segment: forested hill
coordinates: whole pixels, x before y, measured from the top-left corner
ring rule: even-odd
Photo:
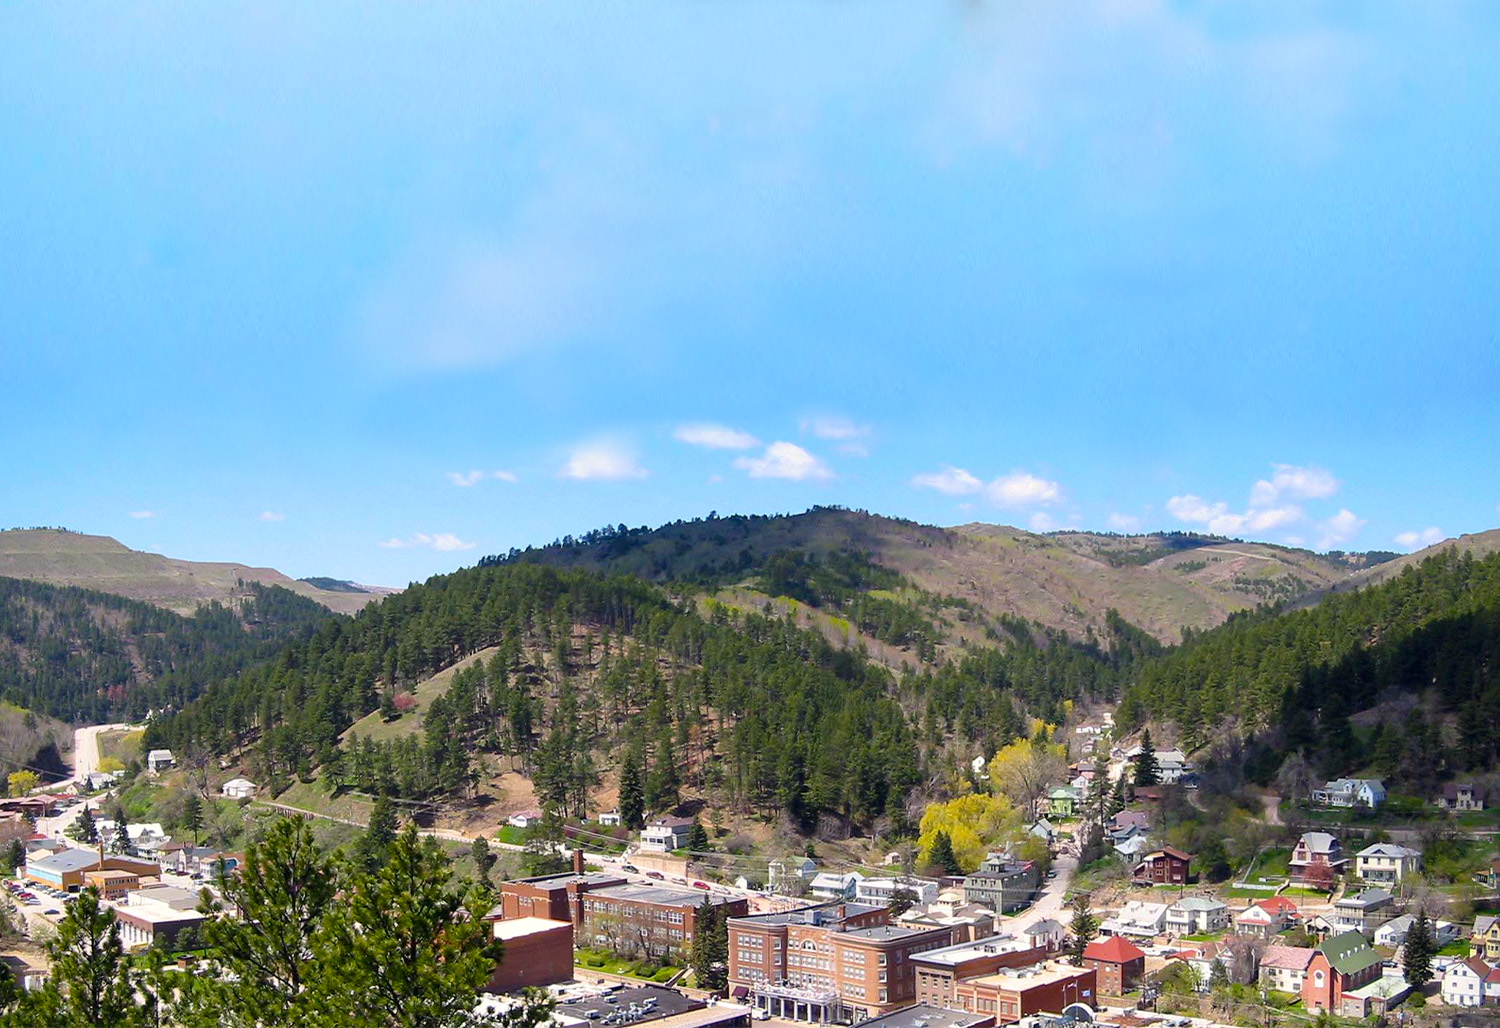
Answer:
[[[787,551],[820,560],[857,554],[929,597],[966,604],[989,620],[1017,618],[1079,637],[1107,635],[1110,609],[1163,642],[1177,643],[1185,629],[1201,631],[1222,623],[1229,614],[1328,588],[1393,554],[1328,554],[1188,533],[1159,533],[1125,536],[1073,531],[1041,535],[1003,526],[978,524],[941,528],[839,508],[820,507],[799,515],[713,517],[675,522],[656,529],[613,527],[486,559],[494,564],[527,562],[634,574],[648,579],[758,589],[768,560]],[[944,633],[954,639],[983,640],[955,622]]]
[[[224,678],[276,653],[285,643],[308,636],[320,623],[336,617],[314,602],[277,587],[242,582],[238,590],[246,597],[234,610],[212,602],[187,618],[153,605],[102,592],[0,577],[0,699],[65,720],[90,724],[142,717],[150,710],[188,702],[208,683]]]
[[[1154,643],[1116,617],[1105,647],[1080,646],[1018,628],[1004,650],[991,647],[938,667],[897,673],[786,618],[674,594],[640,578],[522,563],[462,570],[409,588],[349,620],[333,620],[271,661],[214,686],[182,712],[151,724],[147,743],[222,752],[246,746],[249,763],[273,785],[320,770],[327,782],[415,797],[474,798],[502,768],[518,767],[535,782],[539,798],[578,813],[626,767],[643,783],[651,809],[670,809],[686,793],[740,809],[789,812],[803,822],[827,814],[864,822],[885,815],[901,818],[916,786],[993,752],[1023,731],[1028,716],[1059,720],[1065,700],[1113,696]],[[424,689],[430,675],[477,655],[436,697]]]
[[[1227,722],[1265,731],[1274,748],[1267,767],[1289,752],[1303,752],[1322,773],[1342,776],[1366,767],[1421,794],[1449,772],[1489,770],[1500,757],[1500,552],[1480,558],[1453,545],[1405,568],[1395,579],[1359,592],[1332,596],[1316,607],[1289,612],[1242,615],[1144,667],[1120,708],[1118,720],[1127,727],[1147,718],[1175,723],[1189,743],[1205,740]]]

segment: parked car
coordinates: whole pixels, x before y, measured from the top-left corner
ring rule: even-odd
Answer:
[[[622,870],[628,873],[639,873],[639,869],[631,864],[627,863],[622,865]]]
[[[709,884],[705,882],[696,880],[691,883],[692,887],[703,890],[708,890],[711,888]]]
[[[665,876],[661,872],[655,871],[646,872],[647,877],[656,880],[663,880]]]

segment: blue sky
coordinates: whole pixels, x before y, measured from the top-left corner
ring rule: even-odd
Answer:
[[[1318,547],[1399,548],[1500,523],[1500,341],[1500,9],[1486,4],[1111,3],[9,5],[0,23],[0,524],[63,524],[163,552],[397,585],[504,549],[610,523],[649,524],[707,513],[796,511],[833,502],[945,524],[982,520],[1037,527],[1193,528]]]

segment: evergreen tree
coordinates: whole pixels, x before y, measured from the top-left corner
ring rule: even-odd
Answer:
[[[203,826],[203,804],[197,793],[190,791],[184,798],[181,816],[182,827],[192,833],[194,847],[199,844],[199,836]]]
[[[471,857],[476,867],[476,877],[478,881],[486,891],[491,891],[493,886],[488,873],[498,858],[491,851],[488,842],[482,835],[475,838],[471,846]]]
[[[1160,775],[1154,748],[1149,729],[1144,729],[1141,736],[1140,751],[1134,758],[1134,784],[1138,787],[1159,785]]]
[[[332,909],[329,929],[315,941],[315,949],[330,972],[312,984],[319,1028],[458,1028],[469,1024],[481,989],[501,958],[501,949],[481,919],[467,915],[463,896],[451,886],[448,862],[437,840],[421,837],[410,823],[388,847],[388,858],[380,868],[356,870],[343,901]]]
[[[71,903],[47,949],[52,961],[52,976],[45,991],[56,991],[55,1020],[36,1022],[64,1026],[100,1026],[104,1028],[124,1028],[137,1020],[134,993],[135,976],[124,956],[119,927],[112,910],[101,905],[96,889],[87,888]]]
[[[1424,909],[1419,907],[1402,948],[1404,976],[1415,990],[1419,991],[1433,978],[1432,961],[1436,949],[1431,924]]]
[[[3,861],[0,866],[7,873],[12,873],[25,863],[25,849],[19,838],[12,839],[8,847]]]
[[[1209,985],[1212,990],[1218,990],[1229,985],[1230,981],[1227,969],[1221,959],[1216,958],[1212,963],[1210,968]]]
[[[564,872],[570,864],[564,853],[564,835],[562,818],[553,807],[544,807],[541,822],[530,829],[524,848],[523,869],[527,876],[538,876]]]
[[[388,796],[382,795],[377,798],[366,830],[360,837],[355,847],[356,857],[366,868],[376,868],[384,863],[387,851],[397,834],[398,822],[394,804]]]
[[[929,862],[941,868],[946,874],[957,875],[962,873],[962,868],[954,851],[949,833],[945,831],[938,831],[931,844]]]
[[[689,831],[686,842],[688,850],[695,853],[703,853],[709,850],[710,843],[707,832],[701,822],[695,819]]]
[[[692,964],[698,988],[713,992],[722,991],[727,984],[728,952],[728,935],[727,920],[721,908],[714,905],[709,896],[705,896],[695,912],[695,931],[692,952]]]
[[[1069,950],[1071,961],[1074,966],[1082,966],[1083,954],[1087,946],[1099,933],[1099,921],[1090,910],[1088,894],[1078,893],[1073,900],[1073,915],[1070,927]]]
[[[92,844],[98,842],[98,835],[96,823],[91,811],[86,805],[84,809],[66,832],[74,840]]]
[[[129,836],[127,823],[122,819],[115,822],[112,844],[113,848],[117,853],[128,854],[133,852]]]
[[[619,810],[622,826],[633,831],[639,830],[645,826],[645,809],[643,787],[643,774],[640,751],[633,745],[627,752],[621,768],[619,787]]]

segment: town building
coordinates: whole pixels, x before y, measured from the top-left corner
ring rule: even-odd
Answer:
[[[617,827],[621,825],[622,821],[620,811],[616,810],[615,811],[603,812],[598,815],[596,820],[599,825],[605,827]]]
[[[1229,924],[1229,913],[1227,905],[1220,900],[1203,897],[1186,897],[1168,906],[1165,919],[1166,929],[1176,935],[1208,934],[1225,930]]]
[[[29,859],[25,868],[25,878],[45,886],[64,891],[77,891],[85,886],[85,873],[90,871],[113,870],[129,872],[141,878],[159,876],[162,868],[156,863],[120,855],[101,855],[98,851],[78,848],[68,848],[39,859]]]
[[[736,1028],[749,1025],[749,1010],[736,1004],[713,1005],[672,989],[654,985],[643,985],[565,998],[557,1003],[550,1021],[559,1028],[582,1028],[593,1025],[616,1026],[649,1026],[653,1028]],[[505,1009],[497,999],[492,998],[479,1006],[478,1014],[505,1014]]]
[[[524,830],[532,827],[540,823],[543,817],[542,811],[535,809],[527,809],[514,812],[507,817],[507,825]]]
[[[1473,955],[1481,956],[1490,961],[1500,960],[1500,918],[1493,915],[1480,915],[1476,917],[1470,937],[1470,944]]]
[[[1163,847],[1146,853],[1134,868],[1133,875],[1134,880],[1158,884],[1186,884],[1190,875],[1191,855],[1181,850],[1171,847]]]
[[[1302,834],[1294,848],[1288,862],[1289,874],[1292,880],[1298,883],[1317,882],[1320,876],[1326,876],[1329,882],[1343,872],[1347,861],[1342,845],[1337,838],[1327,833],[1314,831]]]
[[[1234,917],[1235,931],[1240,934],[1263,939],[1270,939],[1293,926],[1297,912],[1296,904],[1282,896],[1273,896],[1255,902]]]
[[[1378,843],[1361,850],[1356,854],[1356,875],[1370,884],[1389,886],[1398,884],[1404,877],[1421,870],[1421,851],[1393,843]]]
[[[860,1028],[993,1028],[995,1021],[993,1016],[937,1007],[919,1003],[861,1023]]]
[[[770,860],[767,866],[767,886],[769,890],[776,893],[801,895],[806,889],[807,885],[818,873],[818,866],[814,860],[805,857],[797,860]]]
[[[1342,1011],[1344,994],[1354,992],[1381,977],[1383,958],[1364,936],[1357,932],[1348,932],[1328,938],[1316,950],[1310,962],[1301,992],[1304,1008],[1309,1011],[1326,1010],[1337,1015]]]
[[[956,1002],[956,987],[961,980],[994,974],[1005,968],[1027,967],[1044,961],[1047,956],[1047,948],[1034,945],[1033,940],[1024,936],[1003,934],[919,953],[910,958],[916,973],[916,1002],[943,1007],[953,1007]]]
[[[1073,785],[1063,785],[1050,790],[1046,799],[1046,813],[1053,817],[1072,817],[1084,798],[1083,790]]]
[[[503,956],[492,973],[484,991],[495,993],[506,993],[529,987],[541,988],[573,978],[574,958],[574,927],[572,922],[538,917],[520,917],[492,922],[493,938],[503,941]]]
[[[640,845],[641,850],[657,852],[667,852],[684,847],[695,820],[687,817],[666,816],[658,818],[646,825],[641,834]]]
[[[1130,834],[1113,844],[1113,850],[1134,864],[1144,855],[1151,852],[1154,848],[1148,835],[1144,833],[1132,831]]]
[[[895,899],[898,893],[904,892],[910,896],[914,905],[926,906],[935,902],[938,897],[938,884],[930,879],[914,878],[878,877],[874,878],[861,878],[856,882],[854,900],[860,903],[887,905]]]
[[[1484,1004],[1486,981],[1492,970],[1480,957],[1472,956],[1467,959],[1450,963],[1444,970],[1441,981],[1440,992],[1444,1005],[1460,1007],[1476,1007]]]
[[[197,897],[189,891],[170,887],[139,889],[129,894],[125,901],[111,905],[120,928],[122,945],[129,951],[158,945],[176,949],[180,943],[197,948],[202,948],[201,928],[209,918],[197,910]],[[185,931],[200,936],[195,940],[183,938]]]
[[[141,887],[140,874],[131,871],[111,869],[102,870],[88,870],[83,873],[83,888],[94,888],[103,900],[116,900]]]
[[[1385,922],[1375,930],[1374,939],[1376,945],[1394,948],[1402,946],[1415,921],[1414,914],[1405,914]],[[1434,946],[1439,949],[1462,938],[1464,930],[1462,926],[1448,920],[1429,920]]]
[[[1370,888],[1352,896],[1346,895],[1334,904],[1334,926],[1341,932],[1359,932],[1372,937],[1375,930],[1394,915],[1394,899],[1390,892],[1377,888]]]
[[[1026,968],[1006,969],[995,974],[964,980],[955,989],[958,1007],[968,1012],[994,1016],[997,1025],[1010,1024],[1041,1012],[1059,1012],[1076,1002],[1095,1007],[1097,972],[1092,968],[1050,962]]]
[[[1141,938],[1149,938],[1160,934],[1164,930],[1167,908],[1166,904],[1135,900],[1130,900],[1111,917],[1101,921],[1100,934],[1106,936],[1127,936]]]
[[[1440,808],[1456,812],[1481,811],[1485,808],[1486,793],[1485,789],[1472,783],[1450,783],[1443,786],[1436,802]]]
[[[808,893],[812,898],[825,901],[846,900],[855,900],[857,887],[863,876],[857,872],[838,873],[834,872],[819,872],[808,884]]]
[[[1050,952],[1062,949],[1066,942],[1068,931],[1060,922],[1048,917],[1035,922],[1021,930],[1021,934],[1029,938],[1033,947],[1042,947]]]
[[[1001,913],[1008,913],[1030,904],[1040,889],[1041,873],[1039,866],[1033,861],[1015,860],[1004,854],[991,853],[986,857],[979,870],[965,878],[963,883],[964,895],[967,902],[981,904]]]
[[[1385,802],[1386,792],[1381,781],[1377,779],[1361,779],[1341,778],[1327,782],[1321,787],[1311,790],[1311,798],[1314,803],[1337,808],[1351,808],[1359,806],[1373,809]]]
[[[245,800],[254,798],[257,788],[256,784],[245,778],[239,777],[225,782],[221,787],[221,796],[228,799]]]
[[[155,749],[148,752],[146,764],[149,772],[156,773],[169,769],[175,765],[175,757],[170,749]]]
[[[972,941],[993,935],[998,915],[989,907],[964,902],[963,889],[950,887],[939,891],[936,899],[925,907],[914,907],[898,916],[897,922],[912,927],[945,927],[950,929],[953,943]]]
[[[1083,954],[1083,965],[1096,971],[1099,990],[1106,995],[1121,996],[1136,986],[1145,974],[1145,952],[1122,936],[1113,936],[1108,938],[1092,940],[1085,948]]]
[[[728,922],[729,948],[729,982],[746,990],[753,1005],[775,1017],[823,1023],[867,1020],[913,1003],[916,991],[915,955],[947,946],[951,940],[947,928],[915,928],[889,924],[885,908],[840,902],[775,913],[731,917]]]
[[[1262,953],[1259,968],[1259,982],[1262,987],[1290,994],[1300,994],[1302,990],[1310,964],[1317,951],[1313,948],[1271,945]]]

